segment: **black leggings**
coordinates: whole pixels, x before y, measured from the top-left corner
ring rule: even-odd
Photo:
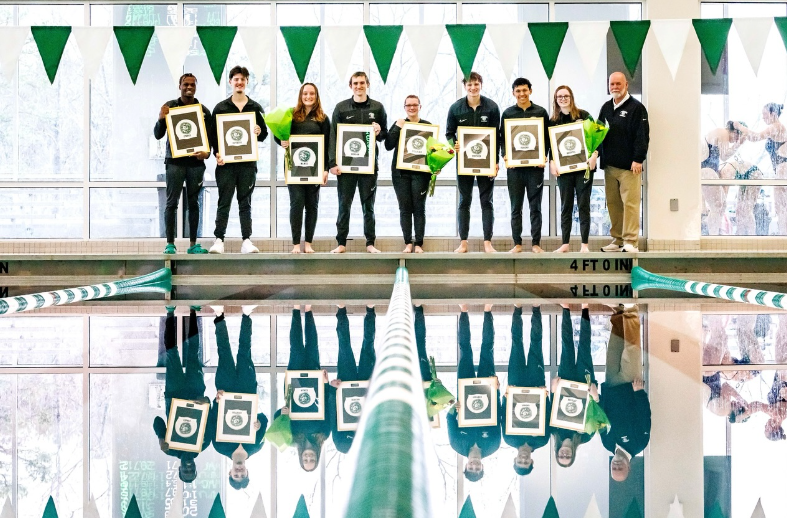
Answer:
[[[309,243],[313,242],[314,235],[317,221],[320,187],[319,185],[287,185],[290,198],[290,221],[293,246],[300,244],[301,236],[301,229],[303,224],[304,208],[305,210],[305,242]]]
[[[590,231],[590,204],[593,182],[593,172],[590,172],[588,180],[584,179],[585,171],[569,173],[560,175],[557,181],[561,199],[561,227],[563,244],[569,244],[573,220],[574,198],[576,194],[580,224],[581,242],[587,245]]]
[[[413,244],[413,222],[415,226],[415,246],[422,246],[425,232],[425,206],[431,175],[423,173],[394,170],[392,174],[392,181],[398,202],[400,214],[400,224],[405,244]]]

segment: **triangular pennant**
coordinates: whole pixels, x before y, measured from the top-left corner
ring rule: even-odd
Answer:
[[[602,518],[595,495],[593,494],[587,508],[585,513],[584,518]]]
[[[513,500],[512,495],[509,493],[501,518],[517,518],[517,515]]]
[[[669,512],[667,518],[685,518],[683,512],[683,506],[678,499],[677,494],[675,494],[673,503],[670,506]]]
[[[707,516],[707,518],[726,518],[721,508],[719,501],[715,501],[715,502],[710,512]]]
[[[523,23],[515,24],[493,24],[487,25],[487,31],[492,41],[497,56],[506,78],[507,78],[514,72],[520,52],[523,39],[527,33],[527,25]]]
[[[42,518],[58,518],[58,516],[54,502],[51,495],[48,500],[43,513]]]
[[[655,36],[660,49],[674,81],[681,61],[691,26],[690,20],[684,19],[665,19],[661,20],[652,20],[651,29]]]
[[[642,514],[640,512],[638,503],[635,497],[630,503],[624,516],[626,518],[642,518]]]
[[[153,26],[114,26],[114,33],[120,50],[133,84],[135,85],[149,44],[155,29]]]
[[[96,75],[99,70],[113,31],[111,27],[103,27],[73,26],[72,32],[78,48],[82,57],[85,76],[90,79],[95,79]]]
[[[217,84],[220,84],[221,77],[233,42],[238,29],[236,26],[198,26],[196,30],[206,54],[212,73]]]
[[[755,507],[751,516],[751,518],[766,518],[763,507],[762,506],[761,499],[758,499],[757,503]]]
[[[83,518],[101,518],[94,498],[92,493],[88,502],[83,511]]]
[[[435,25],[405,25],[404,30],[419,67],[422,80],[426,84],[431,73],[444,32],[444,27]]]
[[[15,514],[10,498],[6,498],[5,502],[2,509],[2,512],[0,512],[0,518],[15,518]]]
[[[183,483],[180,479],[176,479],[176,482],[173,496],[170,505],[170,509],[166,514],[166,518],[183,518]]]
[[[553,497],[550,496],[544,512],[541,518],[559,518],[559,516],[555,502]]]
[[[364,32],[373,57],[384,83],[386,83],[391,66],[403,29],[403,25],[389,25],[385,26],[373,25],[364,25]]]
[[[773,23],[773,18],[735,18],[734,23],[736,31],[743,45],[744,50],[756,76],[760,67],[765,48]]]
[[[262,498],[261,493],[258,493],[258,496],[251,513],[250,518],[267,518],[265,509]]]
[[[650,20],[642,20],[638,21],[610,21],[610,28],[621,52],[624,63],[631,76],[634,76],[638,64],[640,60],[645,40],[651,24]]]
[[[452,43],[458,63],[465,79],[469,78],[479,48],[486,28],[485,24],[446,24],[445,28],[448,33]]]
[[[18,27],[0,27],[0,69],[6,80],[10,81],[15,75],[19,56],[30,32],[30,26],[20,26]]]
[[[543,67],[548,78],[551,79],[556,65],[557,59],[568,29],[568,22],[544,22],[542,23],[529,23],[528,27],[532,36]]]
[[[183,72],[184,63],[196,33],[196,26],[156,26],[156,33],[165,59],[173,79],[177,83]]]
[[[727,39],[732,22],[730,18],[725,19],[693,19],[692,23],[704,54],[710,67],[712,73],[715,75],[726,45]]]
[[[252,71],[259,76],[263,75],[273,49],[275,44],[276,33],[274,28],[267,26],[245,26],[243,27],[238,27],[238,33],[242,40],[251,64]]]
[[[142,518],[141,512],[136,499],[135,495],[132,495],[131,499],[128,506],[127,510],[123,518]]]
[[[461,510],[458,518],[476,518],[476,516],[472,503],[470,496],[468,496],[465,501]]]
[[[361,31],[361,26],[324,26],[321,31],[322,36],[332,58],[338,76],[341,82],[347,80],[349,66],[353,56]]]
[[[593,76],[595,72],[603,49],[606,43],[606,39],[610,24],[608,21],[599,21],[595,22],[570,22],[569,27],[583,65],[589,76]]]
[[[310,518],[306,504],[305,499],[303,495],[301,495],[297,504],[296,509],[294,513],[293,518]]]
[[[221,494],[217,494],[215,498],[209,513],[208,518],[226,518],[225,512],[221,502],[220,495]]]
[[[786,49],[787,49],[787,17],[775,17],[773,21],[779,31]]]
[[[62,57],[65,46],[71,33],[71,26],[34,26],[30,29],[36,43],[48,77],[51,83],[53,83]]]
[[[280,29],[283,36],[297,75],[301,83],[304,82],[306,73],[320,32],[320,26],[282,26]]]

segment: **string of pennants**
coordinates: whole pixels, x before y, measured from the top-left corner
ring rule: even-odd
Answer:
[[[715,74],[723,54],[730,30],[734,26],[754,72],[758,73],[768,37],[775,25],[787,48],[787,17],[770,18],[676,19],[629,21],[519,23],[515,24],[383,25],[344,26],[245,26],[117,26],[113,27],[25,26],[0,27],[0,72],[9,80],[13,77],[22,48],[32,34],[50,82],[54,82],[66,44],[72,35],[82,56],[86,77],[95,78],[113,34],[132,82],[136,82],[153,37],[157,38],[173,79],[177,81],[195,37],[200,40],[215,80],[219,83],[233,43],[238,36],[243,43],[254,73],[262,74],[274,49],[277,32],[281,33],[298,78],[303,82],[320,35],[330,53],[339,77],[345,77],[362,32],[383,81],[387,80],[395,54],[404,34],[414,54],[424,81],[430,76],[443,35],[447,32],[462,74],[468,78],[484,36],[488,34],[506,77],[514,71],[523,41],[530,35],[548,79],[552,77],[566,36],[570,32],[588,75],[594,73],[610,30],[620,50],[626,68],[632,76],[639,63],[648,34],[652,34],[662,53],[674,80],[689,36],[695,34],[711,70]]]

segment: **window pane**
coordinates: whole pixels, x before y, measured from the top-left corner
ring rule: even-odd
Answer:
[[[165,353],[163,341],[164,337],[164,317],[147,316],[131,317],[112,317],[90,316],[90,362],[92,366],[136,366],[143,367],[164,365]]]
[[[166,190],[164,186],[156,188],[98,188],[90,189],[90,235],[91,239],[114,238],[136,238],[165,237],[164,210],[166,203]]]
[[[19,316],[17,317],[7,317],[0,319],[0,366],[30,366],[47,365],[74,366],[82,364],[83,337],[83,317],[62,317],[38,316],[34,318]]]
[[[252,199],[252,211],[253,231],[252,238],[257,237],[261,238],[270,237],[270,188],[256,187]],[[202,214],[202,233],[200,237],[212,237],[215,225],[218,197],[218,189],[214,187],[205,188],[203,197]],[[231,207],[228,226],[226,232],[227,238],[241,237],[237,200],[234,196]]]
[[[766,236],[787,234],[787,187],[753,185],[749,182],[741,182],[746,185],[734,186],[703,185],[702,190],[705,207],[702,217],[702,235]]]
[[[5,188],[0,190],[0,235],[5,239],[60,238],[82,238],[83,212],[83,191],[79,188]]]

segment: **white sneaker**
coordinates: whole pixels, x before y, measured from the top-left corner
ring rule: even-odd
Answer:
[[[622,251],[623,247],[617,244],[613,241],[613,242],[605,246],[601,247],[601,251],[604,252],[618,252]]]
[[[216,315],[217,317],[223,314],[224,312],[224,307],[219,305],[215,305],[217,306],[210,306],[213,311]]]
[[[242,244],[241,251],[241,253],[245,254],[252,253],[259,253],[259,249],[252,243],[250,239],[245,239]]]
[[[214,254],[223,254],[224,252],[224,241],[221,239],[217,238],[214,242],[213,246],[209,249],[209,253]]]
[[[242,313],[245,315],[250,316],[251,314],[257,306],[258,305],[243,305],[242,308]]]
[[[621,250],[624,252],[633,253],[637,253],[639,249],[632,244],[628,243],[624,244],[624,245]]]

